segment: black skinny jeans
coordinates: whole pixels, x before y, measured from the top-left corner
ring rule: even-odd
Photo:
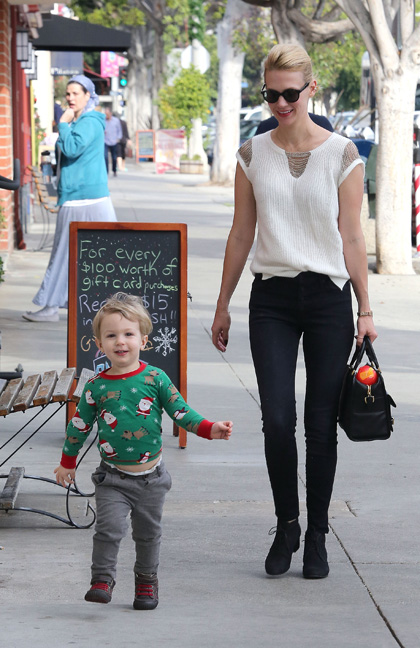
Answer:
[[[332,492],[337,460],[337,413],[340,390],[354,336],[354,328],[349,281],[341,291],[328,276],[310,272],[303,272],[294,278],[275,278],[264,280],[257,274],[252,287],[250,302],[250,342],[261,402],[266,461],[274,499],[276,515],[281,523],[299,517],[298,481],[297,468],[295,378],[299,340],[303,335],[303,348],[306,371],[306,389],[304,411],[304,420],[306,447],[306,496],[308,525],[328,534],[328,509]]]

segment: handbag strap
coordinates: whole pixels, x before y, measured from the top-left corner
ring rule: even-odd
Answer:
[[[368,336],[365,336],[362,343],[360,347],[356,347],[351,361],[349,366],[352,370],[356,370],[362,360],[364,353],[366,353],[370,362],[376,369],[380,371],[379,364],[374,350],[371,342]]]
[[[367,338],[364,338],[360,347],[356,347],[352,358],[349,365],[352,370],[356,370],[356,369],[359,365],[365,352],[366,348],[366,344],[365,339]]]
[[[380,370],[378,361],[372,344],[368,336],[365,336],[364,340],[366,341],[366,353],[372,365],[378,370]]]

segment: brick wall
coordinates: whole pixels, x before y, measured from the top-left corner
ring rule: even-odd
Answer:
[[[13,153],[12,142],[13,136],[11,102],[11,76],[10,35],[9,7],[6,0],[0,0],[0,174],[11,179],[13,172]],[[0,251],[11,251],[13,244],[13,192],[0,189]]]

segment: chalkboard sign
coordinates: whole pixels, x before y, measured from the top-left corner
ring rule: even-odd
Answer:
[[[155,134],[154,130],[145,130],[141,131],[136,131],[136,138],[137,162],[141,159],[152,159],[154,162],[155,154]]]
[[[111,295],[120,291],[141,296],[152,320],[153,329],[146,347],[141,353],[141,360],[164,370],[186,399],[187,307],[187,237],[185,224],[71,222],[70,226],[69,259],[68,358],[68,367],[76,367],[77,377],[83,368],[91,369],[96,373],[110,366],[108,360],[96,346],[92,331],[92,320],[104,301]]]

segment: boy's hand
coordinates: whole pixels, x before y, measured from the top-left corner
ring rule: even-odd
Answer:
[[[220,422],[215,422],[212,426],[210,434],[212,439],[220,439],[229,440],[230,436],[231,436],[233,424],[232,421],[218,421]]]
[[[57,483],[65,487],[69,484],[74,484],[75,474],[76,470],[74,469],[65,468],[60,464],[54,471],[56,478]]]

